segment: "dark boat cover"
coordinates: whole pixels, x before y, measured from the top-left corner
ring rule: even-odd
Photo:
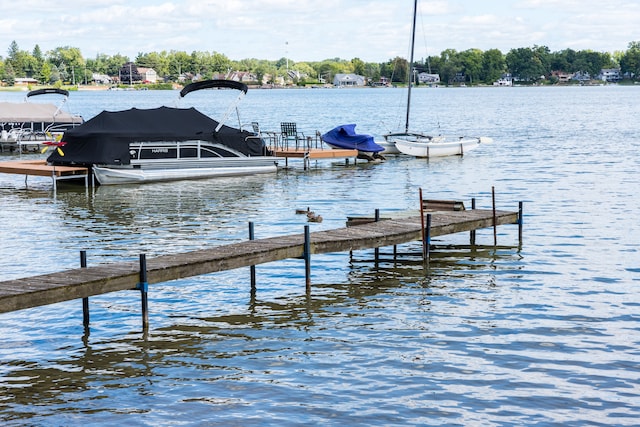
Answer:
[[[163,106],[155,109],[141,109],[133,108],[128,110],[113,112],[104,111],[81,125],[64,133],[62,140],[65,144],[60,151],[53,150],[47,161],[57,165],[90,165],[94,164],[121,165],[130,164],[129,143],[151,141],[176,141],[199,140],[218,142],[250,156],[259,156],[265,154],[264,142],[251,133],[224,125],[215,133],[218,122],[193,108],[175,108]]]
[[[322,140],[333,146],[346,149],[356,149],[365,152],[379,152],[384,150],[385,148],[375,143],[373,136],[364,134],[356,134],[355,129],[356,124],[345,124],[335,128],[322,135]]]

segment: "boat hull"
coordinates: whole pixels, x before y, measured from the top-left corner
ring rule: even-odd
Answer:
[[[393,155],[402,154],[398,149],[396,146],[395,142],[393,142],[385,138],[386,139],[383,141],[379,141],[376,143],[384,148],[384,149],[381,153],[381,154],[386,155]]]
[[[188,162],[180,161],[169,162],[165,161],[140,164],[135,164],[124,166],[94,165],[92,169],[94,176],[100,185],[110,185],[193,179],[201,179],[217,177],[264,174],[277,172],[278,157],[248,157],[246,158],[238,158],[218,159],[206,161],[192,161]]]
[[[416,157],[426,158],[443,157],[459,155],[463,155],[480,146],[481,142],[481,138],[471,137],[449,138],[441,137],[410,139],[398,138],[389,140],[394,142],[396,148],[400,153]]]

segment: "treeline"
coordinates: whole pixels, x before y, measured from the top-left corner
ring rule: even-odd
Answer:
[[[382,63],[368,63],[356,58],[349,60],[336,58],[315,62],[296,62],[283,58],[274,61],[254,58],[235,61],[220,53],[195,51],[190,54],[183,51],[140,53],[133,59],[119,54],[113,55],[99,54],[94,58],[84,58],[79,48],[64,46],[44,53],[37,44],[31,51],[22,50],[14,40],[9,47],[6,57],[0,56],[0,79],[4,85],[13,85],[16,78],[34,78],[41,84],[89,84],[94,73],[116,77],[123,64],[132,61],[139,67],[153,68],[160,77],[169,82],[179,81],[181,75],[187,74],[205,79],[230,70],[252,72],[260,82],[266,77],[272,82],[279,78],[290,84],[311,84],[321,82],[331,83],[335,75],[341,73],[353,73],[364,76],[370,81],[376,82],[384,78],[397,83],[407,83],[410,67],[406,58],[397,57]],[[522,81],[536,83],[542,79],[552,80],[552,71],[560,71],[569,73],[582,72],[595,77],[603,68],[619,68],[622,75],[633,80],[640,78],[640,41],[629,42],[628,50],[611,53],[587,50],[575,51],[570,48],[552,53],[546,45],[512,49],[506,55],[497,49],[486,50],[470,49],[461,52],[451,49],[444,50],[440,55],[420,59],[413,64],[412,71],[438,74],[442,83],[451,83],[462,78],[466,84],[491,84],[507,72]]]

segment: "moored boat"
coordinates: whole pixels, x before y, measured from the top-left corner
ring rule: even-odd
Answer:
[[[417,157],[422,157],[426,158],[462,155],[476,148],[482,143],[488,143],[492,139],[485,137],[468,137],[462,136],[458,137],[432,136],[420,133],[411,132],[401,133],[390,138],[393,142],[396,148],[400,153]]]
[[[374,140],[373,136],[365,134],[357,134],[355,131],[356,124],[346,124],[336,127],[321,135],[322,141],[333,148],[340,149],[345,149],[358,150],[358,157],[370,160],[381,160],[385,159],[379,153],[384,151],[384,147],[377,144]]]
[[[388,133],[384,137],[383,145],[385,149],[382,154],[404,154],[417,157],[441,157],[457,155],[462,155],[476,148],[483,142],[490,142],[492,139],[485,137],[461,137],[440,135],[434,136],[422,132],[410,131],[409,127],[412,87],[411,68],[413,65],[415,41],[417,6],[418,1],[414,0],[412,29],[409,68],[409,72],[406,113],[405,128],[403,132]]]
[[[30,149],[37,150],[45,142],[58,140],[64,131],[83,124],[83,119],[80,115],[72,114],[63,108],[69,96],[69,91],[56,88],[43,88],[28,92],[23,102],[0,102],[0,141],[3,149],[26,151]],[[61,101],[57,103],[34,101],[35,97],[49,95],[61,96]]]
[[[80,165],[90,167],[99,184],[104,185],[205,178],[221,176],[246,175],[276,172],[279,159],[272,155],[259,135],[223,124],[207,116],[194,108],[162,107],[150,109],[132,109],[113,112],[104,111],[77,128],[65,132],[58,150],[53,151],[46,161],[54,165]],[[235,107],[248,89],[245,84],[226,80],[208,80],[187,85],[180,93],[180,98],[196,90],[218,88],[238,89],[242,93],[231,107]]]

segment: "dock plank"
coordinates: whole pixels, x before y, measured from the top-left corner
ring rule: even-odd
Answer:
[[[51,176],[62,177],[66,177],[78,175],[80,178],[88,174],[88,170],[86,167],[66,166],[56,166],[48,165],[45,160],[18,160],[16,161],[12,161],[0,162],[0,173],[27,175],[53,177]]]
[[[118,291],[134,289],[139,280],[139,262],[121,262],[87,267],[0,282],[0,313],[18,310]],[[152,284],[298,257],[304,256],[304,233],[300,233],[239,242],[185,253],[164,255],[147,260],[147,282]],[[397,219],[389,218],[336,229],[310,233],[311,254],[338,252],[384,247],[422,239],[421,217],[404,217]],[[493,210],[432,211],[431,236],[439,236],[483,228],[492,227],[494,222]],[[495,225],[519,223],[519,212],[495,211]]]
[[[273,148],[275,157],[296,158],[321,159],[358,157],[358,150],[340,149],[313,149],[301,148],[297,149],[293,148]]]

